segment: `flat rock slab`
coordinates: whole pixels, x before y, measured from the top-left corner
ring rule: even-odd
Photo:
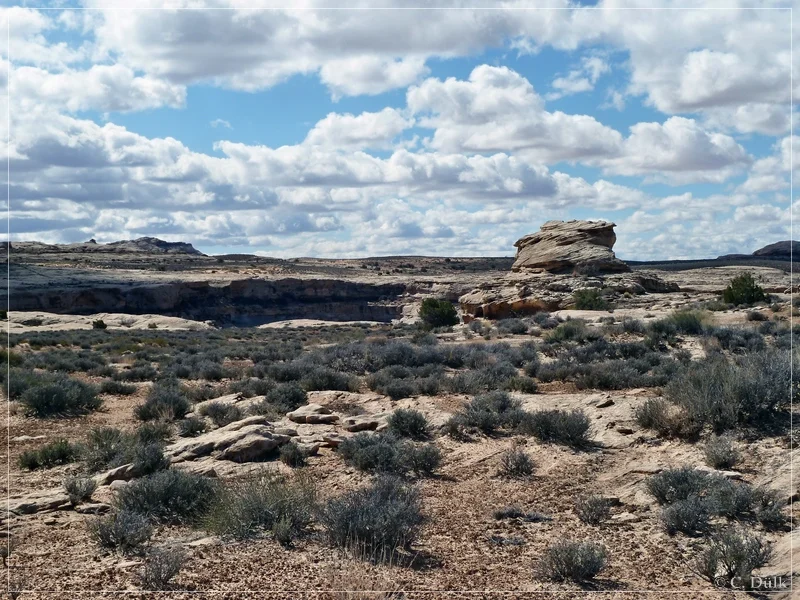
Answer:
[[[333,412],[326,407],[316,404],[308,404],[297,409],[297,410],[287,413],[286,417],[293,422],[297,423],[316,424],[328,424],[333,423],[339,420],[339,416],[331,413]]]
[[[376,430],[382,422],[380,418],[372,415],[359,415],[357,416],[347,417],[342,420],[342,427],[349,432],[372,431]]]
[[[218,459],[239,462],[247,462],[263,458],[277,447],[289,441],[290,437],[275,433],[265,416],[252,416],[196,437],[179,441],[166,448],[165,454],[171,457],[174,463],[197,460],[199,458],[215,454]]]
[[[9,502],[9,512],[15,515],[21,515],[55,511],[71,507],[71,504],[67,495],[58,489],[33,494],[20,498],[11,498]]]
[[[75,511],[80,514],[92,514],[90,515],[103,514],[108,512],[111,510],[111,506],[109,504],[101,503],[84,503],[86,504],[81,504],[75,507]]]

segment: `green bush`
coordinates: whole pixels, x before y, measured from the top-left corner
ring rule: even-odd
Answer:
[[[78,448],[64,439],[58,439],[36,449],[24,451],[19,457],[18,462],[21,468],[32,470],[43,468],[49,468],[58,465],[68,464],[76,460],[78,456]]]
[[[671,414],[670,408],[670,404],[662,398],[648,398],[645,402],[634,410],[634,417],[638,425],[646,429],[656,430],[660,435],[667,436],[672,435],[675,430],[676,423]]]
[[[735,466],[740,460],[741,456],[732,443],[730,436],[712,436],[706,444],[704,449],[706,464],[717,469],[729,469]]]
[[[211,505],[203,523],[212,533],[236,539],[245,539],[254,537],[262,533],[272,531],[280,521],[288,522],[290,535],[287,541],[286,523],[279,526],[282,543],[288,544],[310,526],[316,507],[316,489],[311,478],[300,475],[290,478],[265,470],[241,479],[226,483]]]
[[[171,463],[170,459],[164,455],[161,443],[149,443],[147,444],[136,444],[133,449],[132,461],[134,472],[141,476],[165,470],[169,468]]]
[[[199,413],[203,416],[208,416],[217,427],[221,427],[240,420],[245,417],[242,410],[234,404],[230,404],[214,401],[200,407]]]
[[[201,418],[194,416],[190,416],[178,422],[178,435],[181,437],[194,437],[203,433],[206,429],[206,422]]]
[[[159,420],[174,420],[183,418],[190,411],[190,404],[179,384],[174,380],[165,380],[154,383],[144,404],[137,406],[134,410],[135,416],[142,421]]]
[[[684,370],[665,387],[665,397],[683,410],[685,419],[700,426],[707,425],[718,433],[743,425],[759,426],[769,424],[779,409],[789,404],[788,390],[791,382],[790,360],[789,353],[776,349],[743,356],[733,363],[720,356],[712,356],[692,364],[692,368]]]
[[[56,375],[51,377],[43,378],[39,384],[25,390],[20,397],[20,402],[25,408],[27,414],[39,417],[70,416],[78,415],[99,409],[102,405],[102,400],[97,397],[97,389],[93,386],[62,375]]]
[[[573,294],[573,301],[576,309],[581,310],[607,310],[610,306],[608,301],[598,289],[594,288],[588,288],[586,289],[576,290]]]
[[[134,385],[125,383],[111,379],[103,381],[100,386],[100,392],[102,393],[120,395],[131,395],[137,392],[137,387]]]
[[[428,298],[423,300],[419,312],[419,316],[423,323],[432,328],[452,326],[458,324],[459,320],[457,312],[453,304],[447,300],[441,299]]]
[[[585,447],[591,444],[590,435],[591,424],[588,417],[582,409],[568,411],[552,409],[524,413],[524,417],[520,422],[518,428],[520,432],[526,435],[532,435],[541,441],[562,444],[577,447]]]
[[[97,487],[97,482],[93,479],[88,477],[74,476],[68,476],[64,482],[64,488],[68,495],[70,501],[73,506],[85,500],[90,499]]]
[[[305,391],[332,390],[349,391],[354,392],[358,390],[359,383],[358,378],[337,371],[326,367],[317,367],[306,372],[300,380],[300,385]]]
[[[218,486],[216,482],[202,476],[178,470],[164,470],[131,482],[118,491],[115,502],[120,511],[130,511],[144,515],[155,521],[165,523],[188,523],[198,520],[216,498]]]
[[[413,439],[424,439],[428,437],[430,428],[427,419],[424,414],[419,411],[412,409],[400,409],[395,410],[389,417],[388,422],[389,431],[400,437],[405,437]]]
[[[381,477],[368,487],[349,492],[328,502],[322,510],[321,519],[329,541],[333,546],[345,549],[361,558],[375,562],[392,562],[398,550],[408,550],[415,541],[425,520],[422,511],[422,504],[418,491],[414,487],[394,478]]]
[[[662,510],[661,517],[662,524],[669,535],[673,535],[680,532],[690,535],[703,534],[709,527],[709,512],[706,502],[695,496],[690,496],[685,499],[676,501]]]
[[[598,525],[608,520],[610,516],[610,511],[611,501],[607,498],[597,495],[582,496],[575,502],[575,511],[580,520],[584,523],[594,525]]]
[[[646,486],[648,490],[660,504],[670,504],[680,500],[685,500],[692,496],[697,497],[703,496],[714,483],[716,476],[688,467],[680,467],[682,468],[666,469],[646,479]]]
[[[291,441],[281,446],[279,453],[279,457],[281,461],[288,466],[293,468],[304,467],[307,463],[307,454],[301,449],[299,445],[292,441]]]
[[[422,476],[430,476],[439,466],[441,459],[440,451],[432,444],[416,445],[409,441],[401,440],[390,434],[373,434],[362,432],[345,440],[339,445],[338,451],[346,463],[362,471],[402,475],[412,472]]]
[[[153,533],[153,528],[148,518],[141,514],[129,511],[118,511],[104,517],[97,517],[89,522],[89,530],[91,534],[100,545],[105,548],[118,549],[125,553],[137,552],[148,542]]]
[[[268,403],[284,413],[294,411],[307,403],[307,392],[297,385],[292,383],[276,385],[265,397]]]
[[[702,333],[704,324],[706,318],[705,314],[701,311],[689,309],[677,310],[666,319],[673,324],[677,332],[687,335],[698,335]]]
[[[718,586],[721,580],[728,586],[738,583],[749,589],[751,582],[751,576],[753,571],[765,565],[769,560],[772,554],[770,546],[758,536],[748,532],[740,526],[726,529],[713,536],[709,544],[700,554],[695,567],[697,572],[711,582]]]
[[[499,474],[504,477],[513,478],[527,478],[534,474],[535,466],[534,462],[528,453],[518,446],[515,446],[501,454]]]
[[[767,300],[767,296],[763,289],[756,282],[751,273],[745,273],[733,278],[723,292],[722,297],[723,302],[736,305],[749,305]]]
[[[92,328],[98,330],[103,330],[107,329],[107,325],[106,324],[102,319],[99,319],[92,322]]]
[[[607,551],[604,545],[591,542],[561,541],[549,547],[540,561],[538,568],[542,577],[556,581],[569,580],[579,582],[592,579],[606,567],[607,561]]]
[[[173,547],[175,548],[157,549],[150,552],[146,557],[141,571],[139,576],[141,585],[144,590],[157,591],[168,590],[169,582],[179,573],[186,561],[186,556],[184,552],[181,548]]]

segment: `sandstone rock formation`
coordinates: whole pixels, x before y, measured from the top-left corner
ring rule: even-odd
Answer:
[[[616,224],[603,221],[589,221],[573,220],[571,221],[550,221],[541,226],[540,231],[523,237],[514,244],[517,248],[516,260],[511,270],[542,270],[555,273],[570,272],[577,267],[587,268],[602,272],[626,272],[630,270],[624,262],[616,258],[612,250],[616,237],[613,229]]]

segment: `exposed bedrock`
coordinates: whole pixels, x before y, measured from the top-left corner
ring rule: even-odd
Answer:
[[[309,318],[342,321],[358,320],[389,321],[400,316],[402,307],[398,297],[406,292],[406,285],[399,283],[370,283],[328,279],[285,278],[273,280],[250,279],[225,282],[191,281],[147,284],[102,285],[85,287],[16,290],[11,293],[10,308],[17,311],[39,311],[70,314],[89,314],[101,312],[114,312],[134,314],[154,313],[197,320],[211,320],[221,324],[251,326],[283,319]]]

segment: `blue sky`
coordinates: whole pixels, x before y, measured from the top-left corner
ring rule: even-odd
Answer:
[[[12,239],[39,239],[46,242],[105,241],[149,235],[190,242],[208,253],[249,252],[272,256],[511,255],[514,241],[550,219],[601,218],[617,222],[617,254],[626,259],[689,258],[748,251],[789,236],[791,151],[789,86],[790,70],[788,11],[619,11],[599,3],[600,10],[522,11],[427,11],[127,10],[86,2],[82,11],[41,11],[17,7],[0,12],[11,24],[11,62],[2,57],[11,118]]]

